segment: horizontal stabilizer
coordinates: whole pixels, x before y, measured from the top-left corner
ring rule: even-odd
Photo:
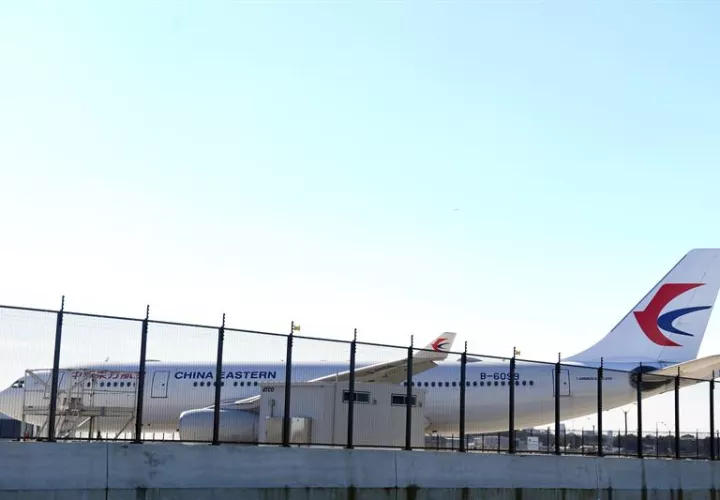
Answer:
[[[669,366],[665,368],[653,371],[643,375],[644,378],[649,375],[653,375],[673,377],[677,376],[703,380],[711,380],[720,375],[720,355],[713,355]]]

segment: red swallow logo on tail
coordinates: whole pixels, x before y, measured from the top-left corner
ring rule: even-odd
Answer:
[[[662,285],[643,311],[634,311],[635,317],[641,329],[648,339],[658,345],[671,347],[682,346],[663,335],[661,329],[674,334],[693,337],[693,334],[680,330],[673,325],[674,321],[684,315],[701,310],[710,309],[711,306],[688,307],[669,311],[661,315],[662,311],[667,304],[677,297],[686,292],[703,285],[703,283],[667,283]]]

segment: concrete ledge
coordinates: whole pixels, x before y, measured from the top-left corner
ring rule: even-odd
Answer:
[[[598,483],[598,458],[590,457],[527,455],[488,454],[433,452],[399,452],[397,456],[397,486],[402,487],[417,486],[424,488],[526,488],[541,489],[546,488],[589,489],[596,490]]]
[[[95,445],[88,443],[36,443],[2,442],[0,446],[0,491],[17,490],[98,490],[104,493],[108,482],[108,445]]]
[[[109,445],[108,463],[110,470],[108,484],[110,489],[143,488],[304,488],[312,487],[333,488],[345,488],[356,485],[369,488],[392,488],[396,486],[396,453],[383,451],[355,451],[269,447],[261,448],[230,445],[220,446],[172,444],[129,445]]]
[[[223,499],[227,498],[270,499],[415,499],[515,499],[525,496],[535,499],[623,499],[717,498],[720,462],[540,455],[515,455],[419,451],[359,450],[195,445],[175,443],[151,443],[140,445],[116,443],[30,443],[2,442],[0,446],[0,500],[47,498],[50,490],[53,499],[177,499],[192,498]]]

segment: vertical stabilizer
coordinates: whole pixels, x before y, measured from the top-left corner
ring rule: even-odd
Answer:
[[[606,361],[629,362],[668,362],[675,363],[696,359],[720,286],[720,249],[694,249],[687,253],[651,291],[601,340],[584,351],[570,357],[566,361],[597,363],[602,356]]]

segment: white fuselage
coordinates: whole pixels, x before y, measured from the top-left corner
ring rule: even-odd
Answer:
[[[176,432],[181,412],[213,405],[215,395],[214,384],[216,368],[211,364],[169,363],[152,362],[147,365],[145,383],[143,429],[149,432]],[[509,424],[509,396],[510,376],[509,363],[480,361],[467,364],[466,381],[466,433],[506,432]],[[60,370],[60,395],[92,395],[95,405],[133,410],[135,406],[137,386],[137,364],[119,365],[103,365]],[[551,424],[555,418],[555,365],[517,362],[515,373],[515,403],[514,420],[516,429]],[[458,433],[460,409],[460,362],[443,362],[437,366],[413,377],[413,383],[426,391],[425,415],[429,423],[425,431],[445,434]],[[560,372],[560,411],[562,421],[597,413],[597,367],[563,365]],[[285,382],[285,367],[284,363],[226,363],[223,369],[221,401],[231,402],[259,394],[261,385],[268,382]],[[27,408],[48,406],[50,372],[44,369],[25,379],[22,387],[9,388],[0,393],[0,411],[14,418],[36,425],[44,425],[48,414],[33,415]],[[631,382],[629,373],[605,369],[603,380],[603,409],[611,409],[636,401],[637,393]],[[296,363],[292,369],[292,382],[299,382],[346,371],[348,363]],[[128,432],[127,411],[123,415],[99,416],[93,419],[93,431],[118,432],[125,426]],[[644,398],[673,389],[670,384],[656,389],[643,391]],[[94,370],[112,370],[120,373],[92,378],[87,375]]]

